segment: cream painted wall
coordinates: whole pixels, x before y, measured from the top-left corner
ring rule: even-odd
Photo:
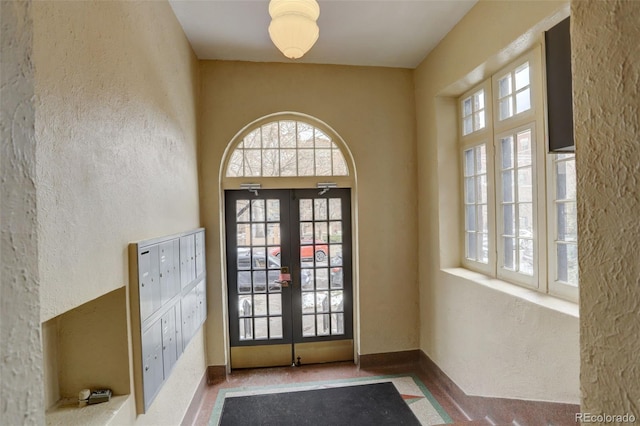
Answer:
[[[360,257],[360,355],[416,349],[418,345],[417,265],[416,261],[417,243],[416,176],[413,87],[410,70],[382,68],[205,61],[201,66],[202,92],[200,159],[202,219],[210,234],[207,241],[210,313],[207,330],[209,363],[220,365],[226,363],[225,354],[223,300],[219,224],[221,220],[219,200],[219,170],[224,150],[237,132],[254,120],[269,114],[284,111],[293,111],[310,115],[328,124],[345,140],[354,156],[357,171],[358,217]]]
[[[42,322],[126,284],[128,275],[127,246],[129,242],[180,232],[199,226],[196,148],[197,61],[169,5],[157,2],[63,2],[34,2],[34,52],[36,83],[36,120],[40,269],[42,277]]]
[[[44,423],[43,365],[39,314],[40,302],[37,256],[37,216],[35,179],[36,173],[35,161],[36,149],[33,126],[35,118],[33,98],[34,82],[32,55],[32,10],[30,2],[11,2],[1,1],[0,6],[0,179],[0,230],[0,424],[7,425],[22,424],[27,425]]]
[[[640,351],[640,321],[638,316],[640,300],[640,265],[639,261],[640,239],[640,125],[639,121],[640,77],[640,3],[631,1],[571,1],[574,111],[577,169],[580,288],[581,373],[582,411],[597,414],[623,415],[629,413],[640,419],[640,367],[638,355]]]
[[[415,72],[416,112],[404,103],[412,89],[403,70],[310,66],[297,76],[284,65],[203,63],[203,116],[202,137],[203,213],[209,215],[209,269],[213,274],[210,312],[220,312],[220,286],[217,173],[223,149],[236,131],[253,119],[278,110],[296,110],[313,115],[333,126],[352,147],[360,175],[361,267],[370,272],[361,278],[364,331],[361,353],[396,351],[420,345],[463,389],[476,394],[576,401],[577,318],[504,293],[440,268],[457,266],[457,238],[442,238],[457,233],[458,187],[455,136],[450,129],[455,107],[447,96],[458,94],[528,47],[534,34],[565,14],[566,2],[480,2]],[[36,113],[38,210],[35,205],[34,157],[24,150],[13,151],[24,164],[8,159],[5,142],[29,148],[28,125],[7,139],[3,120],[2,176],[24,177],[20,191],[28,196],[9,210],[11,193],[2,185],[2,341],[12,329],[22,340],[2,346],[2,423],[27,416],[27,423],[42,423],[42,361],[39,356],[39,322],[126,285],[126,242],[198,226],[197,179],[194,172],[197,64],[166,3],[47,3],[35,4]],[[621,104],[632,114],[637,108],[637,63],[624,60],[637,39],[637,6],[632,2],[575,3],[573,7],[574,61],[579,64],[576,76],[576,125],[580,203],[581,262],[583,319],[582,373],[583,409],[595,412],[637,412],[636,326],[637,246],[637,149],[637,122],[632,115],[619,114]],[[14,99],[29,120],[29,4],[2,1],[2,113],[11,112]],[[204,369],[204,335],[199,333],[181,359],[167,386],[177,392],[162,392],[151,413],[138,419],[138,423],[177,423]],[[221,317],[213,315],[207,335],[210,364],[224,364]],[[377,267],[374,243],[392,247],[390,261],[407,267],[397,280],[389,269]],[[374,209],[380,194],[403,208],[405,229],[392,223],[377,233],[367,232],[399,214],[395,208]],[[36,266],[24,261],[39,250],[44,291],[41,316]],[[20,268],[29,292],[14,292],[3,284]],[[12,214],[23,219],[19,233],[8,234],[8,212],[37,212],[32,215]],[[168,167],[174,180],[148,181],[160,166]],[[414,122],[417,115],[418,186],[415,182]],[[591,189],[595,183],[616,194],[614,214],[607,193]],[[420,258],[402,250],[416,246],[415,229],[419,229]],[[300,87],[298,99],[281,95],[282,88]],[[156,24],[132,25],[141,16],[150,13]],[[186,208],[181,213],[167,199],[179,196]],[[420,312],[415,302],[418,262],[420,281]],[[399,293],[401,298],[388,309],[381,309],[388,298]],[[18,73],[6,73],[8,64],[24,64]],[[601,150],[613,141],[620,141],[620,150]],[[6,85],[6,78],[19,78],[20,85]],[[412,194],[418,189],[419,218]],[[6,90],[27,89],[8,98]],[[9,41],[18,38],[13,50],[5,48]],[[606,76],[602,68],[622,70]],[[43,239],[37,246],[36,222]],[[618,260],[605,269],[609,256]],[[151,215],[148,221],[138,220],[143,213]],[[7,253],[18,247],[12,261]],[[17,61],[5,59],[15,52]],[[504,318],[514,318],[504,328]]]
[[[36,182],[38,209],[38,262],[41,279],[41,318],[43,322],[128,284],[127,246],[129,242],[175,233],[200,226],[197,166],[197,115],[199,76],[197,60],[168,2],[88,2],[34,2],[34,47],[36,110],[35,125],[37,144]],[[165,386],[149,412],[136,420],[141,423],[179,424],[206,368],[203,332],[194,339],[172,373],[170,386]],[[128,369],[132,378],[132,360],[130,356],[111,368]],[[74,345],[68,340],[58,344]],[[57,360],[60,367],[67,361]]]
[[[553,299],[534,304],[535,296],[527,292],[506,292],[460,269],[443,270],[460,266],[460,250],[459,213],[460,206],[459,151],[457,146],[456,105],[452,97],[458,96],[531,47],[544,30],[568,15],[568,2],[532,1],[504,2],[481,0],[424,60],[415,73],[418,157],[419,207],[420,346],[466,393],[477,395],[577,403],[579,399],[579,342],[577,308],[564,304],[559,308],[552,307]]]
[[[57,344],[58,364],[57,369],[63,373],[58,376],[60,397],[72,398],[76,397],[80,389],[94,389],[104,387],[110,388],[115,395],[124,395],[129,393],[130,377],[128,370],[121,367],[128,364],[128,351],[126,303],[126,288],[120,288],[80,306],[54,319],[57,329]]]
[[[54,406],[61,398],[59,377],[58,354],[58,319],[55,318],[42,324],[42,341],[43,353],[47,355],[44,358],[43,374],[44,378],[44,408],[46,410]]]

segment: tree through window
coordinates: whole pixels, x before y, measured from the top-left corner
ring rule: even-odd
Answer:
[[[264,124],[247,134],[237,146],[231,155],[226,172],[226,177],[287,177],[310,176],[348,176],[348,168],[342,152],[326,133],[316,127],[300,121],[288,120],[281,120]]]

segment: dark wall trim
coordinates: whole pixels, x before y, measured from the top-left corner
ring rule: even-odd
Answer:
[[[428,388],[432,384],[436,386],[453,401],[456,406],[468,420],[490,420],[492,424],[548,425],[571,424],[576,424],[576,413],[580,413],[580,406],[575,404],[536,401],[502,398],[485,397],[468,395],[449,378],[424,352],[420,351],[419,366]]]
[[[468,395],[452,380],[420,349],[395,352],[363,355],[359,356],[359,368],[379,373],[386,371],[390,373],[411,373],[417,375],[430,391],[456,422],[478,421],[483,424],[556,425],[575,424],[576,414],[580,412],[580,405],[572,404],[476,396]],[[209,366],[200,383],[181,426],[192,425],[196,419],[204,396],[211,389],[217,389],[216,385],[226,381],[226,366]]]
[[[417,363],[419,359],[421,351],[417,349],[413,350],[395,352],[363,355],[359,355],[359,364],[360,368],[368,368],[383,367],[391,365],[396,365]]]
[[[213,385],[226,380],[227,370],[225,365],[219,365],[215,366],[208,366],[206,376],[207,374],[207,385]]]

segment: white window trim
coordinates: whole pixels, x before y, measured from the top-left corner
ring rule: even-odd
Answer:
[[[548,277],[549,293],[572,301],[577,301],[579,294],[579,287],[560,281],[556,279],[557,263],[555,241],[558,235],[557,222],[556,199],[556,184],[555,161],[554,155],[548,155],[547,164],[549,184],[547,194],[547,215],[549,219],[548,224],[548,241],[547,245],[548,261]]]
[[[547,137],[543,63],[541,46],[537,45],[531,50],[492,75],[492,77],[477,85],[457,98],[459,115],[457,121],[461,178],[460,190],[462,211],[460,223],[461,237],[461,263],[464,268],[481,273],[521,286],[575,303],[578,298],[578,288],[559,281],[555,280],[555,237],[557,233],[555,215],[555,173],[553,155],[546,153],[546,141]],[[496,191],[501,187],[499,165],[496,160],[497,144],[503,135],[514,134],[526,128],[531,128],[534,147],[532,153],[533,168],[534,232],[534,273],[532,277],[505,269],[500,267],[503,247],[498,228],[502,221],[502,208],[499,209]],[[487,159],[487,204],[488,216],[489,260],[487,264],[466,259],[466,251],[464,197],[464,151],[485,142]],[[501,121],[494,117],[498,110],[498,80],[527,61],[530,68],[529,73],[531,92],[531,108]],[[486,112],[485,128],[466,135],[462,135],[462,100],[475,93],[484,88]]]
[[[506,130],[514,128],[531,121],[543,119],[543,108],[541,108],[542,102],[544,98],[542,86],[542,54],[541,47],[538,45],[527,53],[510,63],[494,74],[491,79],[492,85],[492,99],[494,114],[495,118],[492,123],[494,133],[500,133]],[[531,108],[503,120],[498,120],[498,82],[503,76],[527,62],[529,62],[529,68],[530,72],[529,76],[531,92]]]
[[[491,80],[488,79],[480,84],[475,86],[470,90],[461,95],[457,100],[458,116],[457,122],[458,136],[459,140],[462,141],[462,145],[477,145],[477,140],[490,139],[491,130],[493,119],[493,103],[491,100]],[[462,105],[462,101],[480,90],[484,90],[485,98],[485,127],[479,130],[473,131],[467,135],[463,135],[463,124],[461,118],[463,114]]]
[[[495,238],[496,234],[495,227],[495,189],[494,185],[487,184],[487,216],[488,254],[488,262],[484,263],[466,258],[466,228],[464,208],[466,204],[464,199],[465,193],[465,179],[463,171],[461,182],[462,206],[463,212],[461,216],[460,228],[462,231],[462,264],[467,268],[495,276],[496,272],[496,263]],[[490,183],[494,181],[494,159],[493,144],[491,139],[481,139],[467,146],[461,147],[459,157],[461,160],[460,168],[464,171],[464,152],[470,148],[474,148],[483,144],[485,145],[485,152],[487,161],[486,170],[487,182]]]
[[[459,126],[459,133],[461,138],[473,137],[479,134],[487,133],[489,128],[491,127],[491,113],[492,105],[490,101],[491,86],[487,81],[486,83],[476,86],[470,91],[462,95],[459,99],[458,104],[460,121]],[[470,116],[472,120],[472,128],[471,132],[465,135],[464,132],[464,120],[467,116],[464,115],[464,101],[468,98],[472,98],[472,111]],[[484,95],[483,104],[484,102],[484,107],[482,110],[476,111],[473,106],[473,97],[478,91],[482,91]],[[475,113],[483,110],[485,114],[485,124],[483,128],[477,130],[473,130],[475,119]]]
[[[515,135],[525,130],[530,130],[531,134],[532,154],[532,186],[533,222],[533,251],[534,255],[533,268],[533,274],[531,276],[504,268],[503,260],[504,256],[504,245],[502,237],[501,226],[496,226],[497,252],[497,277],[515,283],[536,289],[540,289],[539,275],[540,255],[538,248],[541,244],[541,232],[538,210],[539,212],[540,201],[538,187],[539,169],[538,171],[539,145],[537,138],[536,123],[531,122],[495,135],[494,148],[495,152],[499,152],[498,146],[502,138],[509,136]],[[502,186],[502,177],[500,164],[496,160],[495,165],[495,191],[497,192]],[[496,198],[496,224],[503,224],[503,216],[502,209],[497,207],[499,203]],[[517,173],[513,178],[517,181]],[[517,215],[513,220],[518,221]],[[514,155],[514,162],[518,161]],[[514,146],[517,144],[514,139]]]
[[[495,227],[495,186],[488,183],[494,182],[494,149],[492,141],[493,103],[491,99],[491,80],[487,79],[482,83],[475,86],[457,99],[458,110],[458,117],[462,117],[462,101],[480,90],[484,90],[485,98],[485,127],[464,136],[462,119],[457,120],[458,135],[461,142],[459,152],[461,176],[460,192],[462,196],[462,211],[460,226],[462,233],[462,250],[461,257],[463,266],[469,269],[495,276],[496,272]],[[485,144],[487,180],[488,242],[489,247],[487,264],[471,260],[466,258],[466,247],[464,201],[465,192],[464,169],[464,151],[482,144]]]
[[[246,128],[237,139],[227,157],[224,169],[224,178],[229,179],[283,178],[298,178],[317,177],[328,179],[350,177],[349,164],[340,146],[331,135],[331,133],[320,127],[299,119],[280,118],[274,120],[261,122],[257,125]],[[295,136],[294,146],[280,146],[280,127],[283,122],[293,123]],[[263,132],[266,127],[276,125],[278,144],[272,147],[265,147],[263,143]],[[283,170],[281,162],[283,152],[294,152],[295,173],[289,174],[282,174]],[[276,153],[275,161],[278,165],[273,169],[277,172],[264,174],[264,164],[263,155],[271,151]],[[313,135],[311,145],[302,147],[297,143],[300,132],[299,126],[306,126]],[[317,173],[318,165],[318,153],[329,151],[329,167],[330,173]],[[259,152],[260,156],[254,173],[247,173],[247,152]],[[300,152],[312,152],[311,169],[302,169],[300,165]],[[257,131],[259,135],[260,145],[249,147],[245,146],[245,139]],[[237,173],[231,173],[233,157],[240,155],[241,172]],[[327,138],[326,146],[318,146],[316,132],[319,132]],[[345,173],[336,172],[336,167],[334,163],[336,159],[336,154],[338,159],[344,168]]]

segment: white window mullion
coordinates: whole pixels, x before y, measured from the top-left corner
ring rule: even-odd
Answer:
[[[490,79],[461,96],[458,103],[460,111],[458,124],[463,168],[463,248],[461,258],[464,266],[510,282],[575,301],[578,293],[575,176],[575,159],[572,154],[547,155],[543,141],[545,133],[542,52],[539,46],[494,74]],[[470,164],[475,161],[480,145],[485,148],[487,170],[483,174]],[[479,197],[486,186],[486,198]]]
[[[291,120],[265,122],[262,126],[248,130],[231,153],[226,167],[225,178],[252,177],[301,177],[324,176],[343,177],[350,176],[346,160],[341,150],[331,139],[325,131],[303,122]],[[322,137],[322,141],[317,140]]]
[[[533,124],[497,136],[496,142],[499,161],[496,165],[496,174],[499,178],[497,189],[497,198],[499,207],[498,222],[498,230],[500,238],[498,246],[498,276],[517,283],[537,288],[536,229],[536,196],[534,160],[535,144],[535,135]]]
[[[489,168],[486,143],[481,143],[463,150],[463,202],[464,210],[463,214],[464,250],[463,257],[465,266],[488,273],[493,269],[491,263],[493,259],[491,252],[492,241],[489,237],[491,227],[491,213],[489,206],[488,172]]]
[[[478,261],[477,243],[476,241],[477,233],[476,190],[477,186],[475,165],[476,147],[464,150],[464,195],[465,249],[465,256],[467,260]]]
[[[541,99],[538,94],[541,90],[540,72],[541,68],[541,49],[535,47],[532,51],[510,64],[507,68],[496,73],[492,78],[493,89],[492,94],[492,100],[495,112],[493,122],[494,132],[501,133],[528,123],[542,119]]]
[[[548,276],[550,293],[574,301],[578,300],[578,288],[577,239],[576,184],[575,158],[574,154],[552,154],[549,161],[548,216],[549,235],[548,252],[548,259],[549,271]]]
[[[487,274],[495,275],[495,239],[493,234],[495,227],[493,188],[493,148],[486,142],[491,140],[492,124],[491,82],[489,78],[488,80],[459,97],[459,133],[463,147],[461,151],[462,183],[461,187],[462,197],[462,248],[461,257],[463,265],[470,269]]]
[[[487,122],[486,100],[485,89],[481,87],[481,89],[466,97],[461,102],[461,131],[463,136],[485,129]]]

